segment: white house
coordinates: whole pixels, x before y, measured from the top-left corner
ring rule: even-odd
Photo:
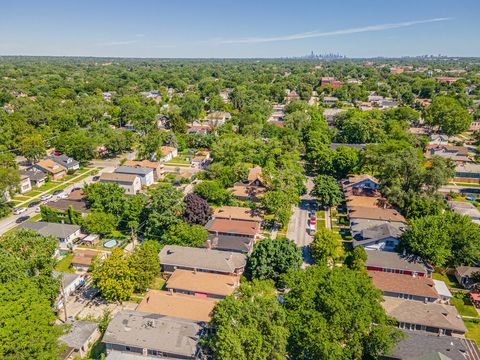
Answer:
[[[20,193],[23,194],[28,192],[32,190],[30,178],[28,175],[20,175]]]
[[[79,237],[80,233],[80,226],[76,225],[56,223],[45,222],[41,221],[42,222],[24,222],[17,227],[20,229],[25,229],[34,231],[38,233],[43,236],[51,236],[59,240],[59,248],[60,252],[70,251],[73,247],[73,240]]]
[[[174,158],[178,156],[178,152],[177,148],[168,146],[162,146],[161,148],[161,152],[162,156],[160,159],[161,162],[166,162],[170,161]]]
[[[120,174],[124,174],[135,175],[139,177],[142,186],[151,186],[154,182],[154,169],[148,167],[138,166],[120,166],[113,172]]]
[[[429,144],[434,145],[448,145],[448,137],[447,135],[439,134],[431,134],[429,138]]]
[[[141,182],[140,178],[136,175],[115,173],[102,173],[100,177],[99,181],[103,183],[116,183],[120,186],[125,189],[125,193],[128,195],[134,195],[141,190]]]

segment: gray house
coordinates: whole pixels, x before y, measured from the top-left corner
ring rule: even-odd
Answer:
[[[154,169],[152,168],[140,166],[120,166],[113,172],[120,174],[135,175],[139,177],[142,186],[151,186],[154,182]]]
[[[240,253],[234,252],[214,250],[203,248],[197,248],[171,245],[167,245],[162,248],[159,254],[160,263],[164,272],[171,273],[178,269],[209,272],[223,274],[234,274],[238,275],[242,273],[246,264],[246,256]]]
[[[67,169],[67,171],[74,171],[79,169],[80,165],[78,161],[63,154],[61,155],[53,155],[49,157],[48,158]]]
[[[398,222],[385,222],[382,224],[373,226],[356,233],[352,233],[353,237],[353,247],[362,246],[368,249],[388,251],[394,251],[399,241],[399,239],[405,229],[405,224]]]
[[[200,349],[198,342],[204,330],[202,323],[193,321],[176,318],[155,314],[124,310],[116,314],[109,324],[102,340],[105,343],[108,355],[118,352],[130,354],[136,354],[145,356],[166,358],[171,359],[198,359],[200,354]]]
[[[34,231],[38,233],[43,236],[51,236],[58,239],[60,243],[60,251],[66,251],[71,250],[73,240],[77,238],[80,234],[80,226],[76,225],[55,223],[43,222],[24,222],[18,226],[18,229],[25,229]]]
[[[63,355],[63,359],[73,359],[78,357],[82,358],[87,355],[90,346],[98,340],[100,336],[100,332],[98,328],[98,324],[94,322],[82,321],[75,321],[67,332],[58,339],[68,347],[66,351]]]

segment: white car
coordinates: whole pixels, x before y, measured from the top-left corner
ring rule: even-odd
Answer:
[[[24,207],[20,207],[22,208],[18,208],[14,210],[14,215],[18,215],[26,211],[28,209]]]
[[[64,193],[63,193],[61,194],[60,194],[57,196],[59,200],[60,199],[66,199],[68,198],[68,194]]]
[[[40,207],[36,207],[35,209],[35,213],[40,213],[41,211]]]
[[[50,199],[54,196],[50,194],[47,194],[40,197],[40,199],[41,201],[45,201]]]

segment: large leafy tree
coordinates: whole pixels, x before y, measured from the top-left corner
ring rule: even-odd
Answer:
[[[438,96],[433,99],[431,106],[425,110],[425,119],[427,124],[431,126],[439,126],[442,132],[448,135],[454,135],[462,132],[468,129],[472,121],[472,117],[466,108],[465,108],[454,98],[446,96]]]
[[[113,249],[112,254],[107,258],[103,260],[96,260],[93,267],[92,278],[94,285],[101,293],[104,298],[108,301],[125,301],[129,299],[132,294],[135,287],[135,274],[131,266],[130,260],[127,254],[124,254],[123,250],[119,249]]]
[[[202,182],[195,186],[194,191],[195,194],[213,204],[218,205],[228,204],[231,200],[232,196],[230,192],[224,188],[220,182],[216,181],[207,180]]]
[[[45,148],[45,142],[43,138],[40,134],[34,134],[28,137],[21,141],[20,147],[21,153],[30,161],[35,162],[41,159],[46,153]]]
[[[171,245],[175,245],[195,247],[202,247],[208,239],[208,231],[202,226],[194,224],[195,225],[191,225],[184,221],[180,221],[180,222],[170,225],[162,237],[162,242]]]
[[[385,313],[381,305],[382,297],[381,292],[374,287],[367,275],[344,267],[340,268],[335,267],[331,270],[314,264],[303,271],[291,272],[287,279],[287,286],[290,290],[285,296],[285,305],[290,333],[288,348],[289,355],[294,359],[325,359],[329,360],[346,359],[375,359],[383,353],[388,351],[395,343],[399,333]]]
[[[314,187],[311,194],[317,198],[322,206],[326,206],[330,207],[339,204],[342,200],[342,193],[336,180],[334,177],[327,175],[319,175],[313,179]]]
[[[147,236],[153,239],[159,239],[170,226],[182,221],[181,216],[184,210],[185,205],[183,201],[183,193],[179,190],[175,189],[171,184],[163,183],[156,188],[151,190],[150,195],[150,202],[145,210],[146,215],[145,232]]]
[[[274,216],[274,220],[280,223],[282,227],[287,226],[292,212],[292,203],[290,198],[287,193],[279,190],[275,190],[271,191],[267,191],[264,195],[261,200],[262,205],[268,212]]]
[[[208,221],[212,215],[212,211],[207,201],[200,197],[192,193],[190,193],[184,198],[185,206],[184,218],[188,223],[193,224],[205,225]]]
[[[204,338],[205,348],[211,355],[213,359],[236,360],[243,360],[284,359],[286,354],[286,348],[288,333],[285,312],[281,305],[276,301],[274,283],[267,281],[261,282],[256,280],[252,283],[243,283],[235,296],[228,296],[216,305],[210,325],[211,336]]]
[[[246,273],[250,279],[258,279],[262,280],[269,279],[274,280],[278,285],[281,279],[281,276],[291,270],[295,270],[299,269],[302,263],[302,255],[301,251],[294,242],[284,237],[274,239],[264,239],[256,244],[252,253],[249,257],[247,262]]]
[[[480,226],[474,223],[466,216],[465,216],[448,211],[442,214],[426,216],[413,220],[405,233],[401,237],[401,247],[406,249],[410,252],[417,254],[429,262],[437,266],[454,265],[476,265],[480,260]]]
[[[129,263],[133,273],[135,281],[135,285],[134,286],[136,291],[144,291],[150,287],[155,277],[160,274],[160,265],[158,256],[159,246],[158,241],[143,241],[140,247],[135,248],[135,250],[129,258]]]
[[[335,236],[332,230],[323,227],[318,228],[313,241],[311,247],[312,256],[316,263],[329,264],[339,258],[343,253],[343,249],[342,244]]]
[[[118,219],[123,214],[125,201],[124,190],[118,184],[112,183],[95,183],[93,184],[86,184],[83,190],[85,194],[88,206],[93,210],[115,215]]]
[[[116,224],[116,219],[114,215],[98,211],[91,211],[82,221],[82,228],[88,232],[102,235],[106,235],[111,233],[115,230]]]

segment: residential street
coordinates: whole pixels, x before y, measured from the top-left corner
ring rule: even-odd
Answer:
[[[308,208],[312,203],[312,201],[306,200],[302,200],[299,205],[294,207],[293,213],[288,226],[287,237],[295,242],[302,250],[304,261],[304,265],[312,263],[312,259],[310,253],[309,246],[313,239],[309,234],[307,229],[308,223]]]

